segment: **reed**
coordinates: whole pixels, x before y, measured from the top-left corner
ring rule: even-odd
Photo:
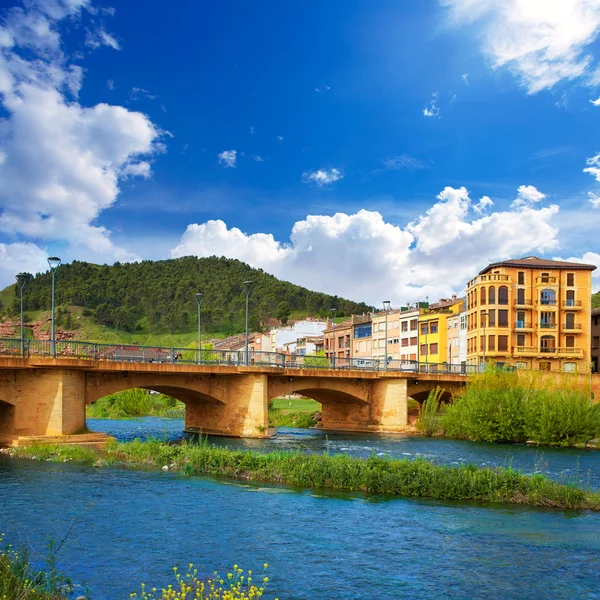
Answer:
[[[574,509],[600,510],[600,494],[577,487],[574,483],[553,481],[541,475],[526,475],[510,468],[478,468],[472,465],[452,466],[437,465],[423,459],[413,460],[372,456],[367,459],[350,457],[346,455],[317,455],[298,452],[280,452],[264,453],[248,451],[236,451],[210,445],[205,441],[172,445],[155,440],[137,441],[126,443],[113,442],[102,449],[96,450],[99,466],[112,463],[130,466],[167,468],[190,475],[206,475],[305,487],[406,497],[516,504]],[[42,457],[60,461],[72,451],[63,446],[44,446],[43,455],[38,446],[12,449],[12,455],[27,457]]]

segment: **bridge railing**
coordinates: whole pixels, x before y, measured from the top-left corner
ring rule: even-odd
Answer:
[[[227,350],[168,347],[147,346],[128,344],[105,344],[81,341],[57,340],[53,349],[51,340],[24,340],[12,339],[0,339],[0,356],[22,357],[49,357],[72,358],[83,360],[91,360],[145,363],[188,364],[228,366],[272,367],[283,368],[353,370],[366,371],[464,375],[481,371],[481,366],[443,363],[428,363],[406,360],[389,360],[365,357],[336,357],[289,355],[275,352],[249,351],[247,356],[245,350]]]

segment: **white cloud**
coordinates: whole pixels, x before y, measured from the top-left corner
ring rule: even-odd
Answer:
[[[250,126],[249,129],[250,134],[253,135],[254,135],[255,131],[255,127],[254,126]]]
[[[113,79],[109,79],[107,82],[107,88],[112,91],[115,87],[115,83]]]
[[[319,186],[321,186],[333,183],[343,178],[343,174],[336,167],[331,169],[320,169],[316,171],[307,171],[302,174],[302,181],[306,183],[314,183]]]
[[[587,47],[597,38],[600,28],[600,3],[596,0],[440,0],[448,8],[451,20],[460,28],[464,37],[464,24],[474,26],[476,34],[493,68],[508,67],[531,94],[552,87],[560,81],[584,77],[588,82],[594,78],[593,67],[594,60]]]
[[[432,94],[432,98],[427,104],[423,110],[423,115],[427,117],[439,117],[440,109],[436,105],[439,95],[436,91]]]
[[[0,149],[5,158],[0,165],[0,231],[12,236],[43,241],[60,241],[93,252],[97,260],[112,260],[127,253],[112,244],[109,230],[94,223],[102,211],[113,205],[119,195],[119,179],[135,175],[150,176],[150,157],[165,149],[160,143],[161,131],[143,114],[103,103],[86,107],[74,99],[82,83],[83,70],[71,64],[60,48],[59,20],[68,17],[77,20],[81,7],[89,5],[87,0],[39,0],[26,3],[27,8],[10,11],[3,25],[4,37],[13,41],[0,48],[0,103],[7,116],[0,125]]]
[[[599,196],[593,192],[588,192],[589,200],[593,208],[598,209],[600,209],[600,196]]]
[[[483,196],[477,204],[473,205],[473,209],[477,214],[481,214],[486,211],[489,207],[493,206],[494,202],[487,196]]]
[[[384,168],[383,170],[405,170],[412,171],[425,169],[428,165],[422,161],[406,154],[395,156],[386,159],[382,161]]]
[[[133,87],[130,91],[129,95],[129,99],[132,101],[140,100],[138,99],[143,96],[151,100],[157,99],[157,95],[151,93],[147,90],[143,88],[139,87]]]
[[[467,73],[465,73],[461,75],[461,78],[466,85],[469,85],[468,76],[469,74]]]
[[[270,234],[247,235],[236,228],[229,229],[221,220],[189,225],[171,256],[195,255],[200,256],[222,255],[242,260],[292,282],[329,293],[380,304],[382,297],[390,296],[396,306],[405,302],[445,296],[462,290],[466,281],[490,261],[551,250],[557,247],[557,229],[549,223],[559,210],[557,206],[524,208],[493,213],[472,219],[470,209],[474,207],[465,188],[456,189],[447,187],[440,194],[437,201],[425,214],[403,227],[386,222],[378,212],[363,210],[351,215],[339,213],[332,216],[312,215],[294,224],[288,243],[280,243]]]
[[[15,276],[17,273],[24,272],[35,274],[39,272],[45,272],[48,268],[47,258],[48,254],[43,250],[34,244],[30,243],[17,242],[17,243],[8,244],[0,243],[0,288],[3,288],[15,282]]]
[[[237,154],[237,150],[226,150],[218,154],[218,162],[227,168],[235,168],[236,164]]]
[[[600,97],[595,100],[590,100],[590,103],[597,107],[600,106]]]
[[[264,162],[264,158],[259,155],[253,155],[252,158],[254,161],[259,162]]]
[[[279,135],[276,138],[277,140],[281,142],[284,139],[283,136]]]
[[[511,207],[516,209],[531,206],[546,198],[546,195],[539,191],[533,185],[522,185],[517,189],[518,193],[517,197],[512,203]]]
[[[600,180],[600,153],[586,160],[587,167],[583,169],[583,172],[588,173],[594,176],[598,182]]]
[[[94,49],[96,49],[102,46],[107,46],[115,50],[120,50],[121,48],[116,39],[103,28],[101,27],[92,31],[88,30],[86,38],[86,45]]]
[[[596,270],[592,272],[592,284],[593,292],[600,291],[600,253],[590,251],[585,253],[580,257],[571,257],[567,258],[555,257],[556,260],[564,260],[571,262],[587,264],[597,266]]]

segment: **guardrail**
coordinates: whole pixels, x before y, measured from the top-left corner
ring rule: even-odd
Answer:
[[[477,365],[468,365],[395,360],[373,359],[367,357],[345,358],[337,358],[321,356],[307,356],[257,351],[249,351],[247,358],[245,350],[224,350],[165,347],[130,345],[116,345],[78,341],[56,341],[53,355],[51,340],[24,340],[23,345],[20,339],[0,339],[0,356],[23,357],[70,358],[84,360],[144,363],[187,364],[225,366],[273,367],[286,368],[350,370],[464,375],[479,372],[482,368]]]

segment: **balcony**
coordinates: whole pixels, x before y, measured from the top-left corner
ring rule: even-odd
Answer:
[[[583,358],[583,348],[570,348],[560,347],[556,350],[559,357],[579,358]]]
[[[534,357],[538,355],[539,351],[537,347],[522,346],[518,346],[514,348],[513,354],[517,355],[521,357]]]
[[[539,324],[540,329],[556,329],[557,326],[556,323],[545,323],[543,322]]]
[[[557,284],[558,282],[558,278],[554,277],[537,277],[536,279],[536,283],[539,284]]]
[[[565,323],[562,328],[563,331],[566,332],[582,333],[582,325],[580,324],[567,324]]]
[[[536,305],[538,308],[542,307],[545,309],[556,309],[557,307],[557,300],[544,299],[536,301]]]
[[[485,275],[481,275],[474,278],[467,283],[467,289],[477,285],[482,284],[487,284],[493,282],[511,282],[511,276],[502,274],[489,274]]]
[[[532,300],[529,298],[524,298],[522,299],[516,298],[513,304],[517,307],[532,308],[533,306]]]
[[[533,331],[533,327],[532,323],[525,321],[521,320],[517,320],[514,327],[516,330],[525,331]]]
[[[582,309],[582,301],[571,299],[567,299],[562,302],[562,308],[565,309],[574,310],[578,310]]]

